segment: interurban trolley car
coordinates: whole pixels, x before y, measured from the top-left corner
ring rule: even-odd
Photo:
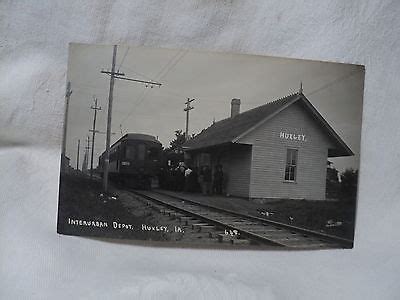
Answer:
[[[156,182],[162,163],[162,144],[153,136],[144,134],[132,133],[124,135],[110,147],[109,160],[109,179],[127,186],[134,188],[149,189],[152,184]],[[103,152],[99,158],[99,171],[103,175],[104,167],[105,152]]]

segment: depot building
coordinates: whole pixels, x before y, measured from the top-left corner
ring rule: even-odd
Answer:
[[[231,117],[215,123],[184,144],[185,156],[192,166],[199,168],[205,165],[209,166],[214,170],[215,166],[221,165],[224,173],[224,191],[228,195],[257,199],[294,199],[325,200],[327,161],[329,157],[349,156],[354,155],[350,149],[310,102],[300,90],[299,92],[244,112],[240,114],[240,99],[233,99],[231,103]]]

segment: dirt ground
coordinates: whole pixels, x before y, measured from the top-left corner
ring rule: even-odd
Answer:
[[[210,238],[208,232],[199,232],[190,226],[186,226],[166,215],[161,214],[137,199],[135,195],[128,191],[111,185],[110,191],[109,195],[103,195],[101,180],[90,180],[87,176],[77,173],[75,174],[62,174],[60,181],[60,195],[58,225],[58,232],[63,234],[107,238],[116,238],[153,241],[158,242],[165,241],[169,241],[180,244],[184,246],[206,246],[228,248],[246,248],[246,245],[239,246],[228,243],[221,244],[217,238]],[[100,222],[105,222],[109,225],[107,227],[85,226],[78,226],[69,224],[68,219],[76,220]],[[140,230],[144,224],[148,227],[156,226],[165,228],[169,231],[146,231]],[[114,223],[131,225],[136,230],[131,230],[124,228],[112,228]],[[180,227],[183,231],[176,232],[175,227]]]
[[[139,216],[132,215],[122,202],[123,198],[118,197],[115,189],[110,188],[110,195],[103,195],[101,181],[97,180],[92,181],[88,177],[81,174],[62,174],[60,180],[60,195],[58,225],[58,232],[73,235],[80,235],[102,237],[146,240],[150,239],[155,241],[168,239],[168,237],[158,232],[144,232],[140,230],[131,230],[128,228],[113,228],[113,222],[120,224],[129,224],[134,228],[139,229],[142,224],[152,224],[151,216],[143,214]],[[83,226],[69,225],[68,218],[76,220],[107,222],[108,227]],[[113,198],[110,196],[117,196]]]
[[[112,198],[102,194],[101,180],[92,181],[86,176],[78,174],[62,174],[60,180],[60,192],[58,232],[67,234],[76,235],[161,241],[169,240],[175,236],[154,232],[145,232],[138,230],[126,230],[116,229],[111,226],[112,222],[124,224],[130,224],[137,229],[143,224],[157,225],[159,218],[155,213],[144,210],[129,208],[129,193],[124,193],[112,188],[110,194],[118,197]],[[160,192],[169,193],[195,201],[242,213],[309,229],[353,240],[354,234],[355,206],[348,202],[336,201],[276,200],[261,204],[240,198],[219,196],[206,196],[196,193],[184,193],[165,191]],[[68,218],[73,219],[101,221],[109,223],[108,228],[103,228],[84,226],[71,226],[68,222]]]
[[[242,198],[218,196],[206,196],[196,193],[189,193],[175,192],[160,190],[160,192],[173,194],[185,198],[202,203],[234,211],[288,224],[345,238],[352,240],[354,236],[355,206],[347,201],[323,201],[293,200],[286,199],[280,200],[272,200],[263,204],[253,202]]]

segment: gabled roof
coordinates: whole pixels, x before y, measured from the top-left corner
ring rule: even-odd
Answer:
[[[322,127],[333,140],[337,146],[335,149],[330,149],[328,154],[330,157],[343,156],[349,156],[354,155],[350,148],[344,142],[302,93],[299,92],[274,101],[239,114],[232,118],[227,118],[215,123],[188,141],[183,145],[184,149],[188,151],[202,149],[229,143],[236,143],[240,138],[259,127],[259,126],[297,101],[301,101],[309,111],[322,126]]]

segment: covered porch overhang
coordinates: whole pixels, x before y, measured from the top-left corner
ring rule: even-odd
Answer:
[[[192,148],[184,148],[185,162],[199,167],[203,165],[214,166],[218,164],[221,164],[224,159],[228,158],[231,152],[237,149],[241,149],[245,147],[252,147],[248,144],[236,143],[229,142],[226,143],[204,147]]]

